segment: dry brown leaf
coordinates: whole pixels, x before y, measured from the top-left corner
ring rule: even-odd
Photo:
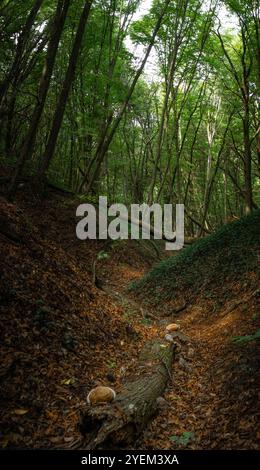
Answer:
[[[68,442],[66,443],[73,441],[74,439],[74,437],[72,436],[70,437],[64,437],[64,442]]]
[[[61,437],[59,436],[54,436],[49,438],[50,442],[55,443],[57,443],[61,441]]]
[[[22,416],[23,415],[27,414],[29,411],[30,410],[26,409],[20,408],[22,409],[15,409],[13,412],[14,414]]]

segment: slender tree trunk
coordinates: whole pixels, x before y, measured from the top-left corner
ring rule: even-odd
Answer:
[[[245,103],[245,108],[243,124],[244,130],[244,166],[245,188],[245,210],[246,214],[250,213],[253,209],[252,183],[252,178],[251,174],[252,162],[251,148],[250,135],[249,110],[249,106],[247,100]]]
[[[5,114],[4,110],[5,106],[6,96],[10,86],[16,83],[18,76],[20,72],[20,68],[23,57],[34,22],[44,0],[36,0],[27,18],[24,26],[18,39],[17,44],[14,60],[10,68],[10,69],[2,83],[0,85],[0,117]]]
[[[190,167],[188,175],[185,193],[184,200],[184,205],[186,205],[187,200],[190,187],[191,180],[193,168],[193,160],[195,147],[197,140],[198,133],[200,128],[203,116],[203,115],[201,112],[199,119],[199,120],[194,132],[194,136],[192,141],[190,153]]]
[[[37,177],[41,178],[43,177],[49,166],[51,160],[54,154],[59,132],[61,127],[66,106],[70,90],[75,74],[76,65],[79,55],[83,37],[92,4],[92,0],[86,0],[80,19],[72,50],[70,57],[68,68],[66,74],[56,108],[50,133],[47,144],[40,166]]]
[[[175,42],[170,63],[170,68],[168,78],[166,85],[166,89],[161,116],[159,131],[157,143],[157,147],[154,166],[150,188],[148,199],[148,204],[151,204],[153,200],[155,184],[156,184],[157,169],[161,156],[165,126],[165,120],[167,112],[169,98],[171,91],[173,83],[177,55],[178,49],[178,40],[175,36]]]
[[[12,157],[12,150],[14,141],[13,137],[12,128],[16,99],[16,98],[15,94],[11,99],[9,103],[6,122],[5,139],[5,154],[7,158],[9,158],[11,154]]]
[[[98,147],[94,158],[88,168],[87,173],[80,186],[80,192],[88,180],[86,191],[88,193],[91,189],[94,182],[99,171],[99,168],[113,139],[114,136],[121,121],[135,88],[137,82],[142,73],[153,46],[156,37],[162,22],[164,16],[168,6],[171,0],[165,0],[165,3],[160,15],[159,16],[156,24],[149,44],[142,62],[138,70],[137,71],[123,104],[116,118],[108,135],[104,134],[104,141],[100,143]],[[96,164],[95,169],[90,176],[88,173],[94,163]],[[112,121],[112,115],[111,118]]]
[[[250,213],[253,209],[252,177],[252,155],[251,151],[250,128],[250,99],[249,80],[251,68],[252,63],[248,66],[246,62],[246,54],[248,46],[244,28],[243,25],[241,29],[242,34],[243,50],[242,58],[243,76],[243,82],[242,91],[244,106],[243,131],[244,141],[244,167],[245,189],[245,204],[246,202],[245,210],[246,214]]]
[[[249,82],[252,65],[252,57],[249,52],[249,65],[247,62],[247,56],[249,47],[248,42],[247,32],[242,21],[240,21],[241,32],[243,49],[242,50],[241,64],[242,68],[242,80],[240,77],[225,47],[220,32],[217,33],[224,53],[229,63],[234,80],[236,81],[240,91],[243,104],[243,109],[244,113],[243,120],[243,129],[244,151],[243,159],[244,169],[245,206],[245,212],[250,213],[253,208],[252,179],[251,170],[252,172],[252,159],[250,133],[250,97]]]
[[[220,149],[218,153],[217,159],[213,173],[207,182],[207,184],[204,204],[202,220],[201,225],[201,229],[199,233],[199,237],[200,236],[204,235],[205,230],[203,228],[206,224],[207,215],[210,204],[211,196],[213,187],[215,180],[220,164],[223,151],[225,147],[226,141],[226,139],[230,126],[233,116],[234,112],[233,110],[229,117],[227,125],[225,130]]]
[[[20,154],[9,189],[9,197],[13,197],[17,188],[17,181],[23,169],[25,162],[30,159],[33,153],[35,142],[40,121],[43,111],[47,95],[49,88],[56,57],[61,36],[64,26],[70,2],[70,0],[59,0],[57,6],[54,18],[52,21],[51,36],[48,45],[45,62],[43,69],[39,87],[38,97],[31,120],[30,125],[21,150]]]
[[[259,5],[258,7],[253,14],[254,25],[255,31],[256,47],[256,51],[257,69],[257,80],[259,88],[260,88],[260,43],[259,24]]]

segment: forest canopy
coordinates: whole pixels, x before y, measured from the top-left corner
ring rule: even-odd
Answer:
[[[184,203],[186,208],[186,226],[191,236],[205,234],[224,222],[250,212],[259,205],[259,176],[260,154],[259,119],[260,47],[259,42],[259,6],[257,0],[209,0],[157,0],[151,1],[129,0],[28,0],[24,1],[2,0],[0,4],[0,165],[10,169],[7,184],[9,196],[14,197],[21,181],[39,190],[48,181],[64,189],[92,197],[104,193],[111,202]]]

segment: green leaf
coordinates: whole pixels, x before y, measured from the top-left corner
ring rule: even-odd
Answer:
[[[170,437],[170,440],[183,447],[186,447],[194,438],[194,433],[192,432],[184,431],[181,436],[174,435]]]
[[[232,340],[234,343],[243,345],[254,340],[259,340],[260,338],[260,329],[259,329],[252,335],[248,335],[233,337]]]

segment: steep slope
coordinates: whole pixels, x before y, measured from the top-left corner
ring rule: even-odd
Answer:
[[[175,255],[159,263],[140,280],[132,284],[131,289],[135,294],[145,299],[148,304],[155,305],[163,303],[163,313],[171,313],[177,304],[192,304],[202,299],[209,301],[214,311],[218,311],[229,299],[234,300],[245,292],[252,291],[257,288],[259,279],[260,233],[260,211],[255,211],[253,214],[240,220],[224,225],[215,233],[202,239]]]
[[[92,263],[101,247],[96,242],[85,244],[78,241],[75,236],[75,223],[72,210],[65,207],[63,201],[52,200],[41,205],[23,201],[15,204],[8,203],[4,198],[0,198],[0,345],[0,394],[1,398],[0,425],[0,447],[41,447],[45,448],[73,446],[79,436],[78,423],[78,410],[85,406],[87,394],[90,388],[99,383],[109,385],[112,379],[117,390],[120,385],[120,371],[123,366],[124,373],[136,358],[146,338],[141,327],[132,324],[125,318],[123,309],[115,304],[105,291],[95,288],[92,282]]]

